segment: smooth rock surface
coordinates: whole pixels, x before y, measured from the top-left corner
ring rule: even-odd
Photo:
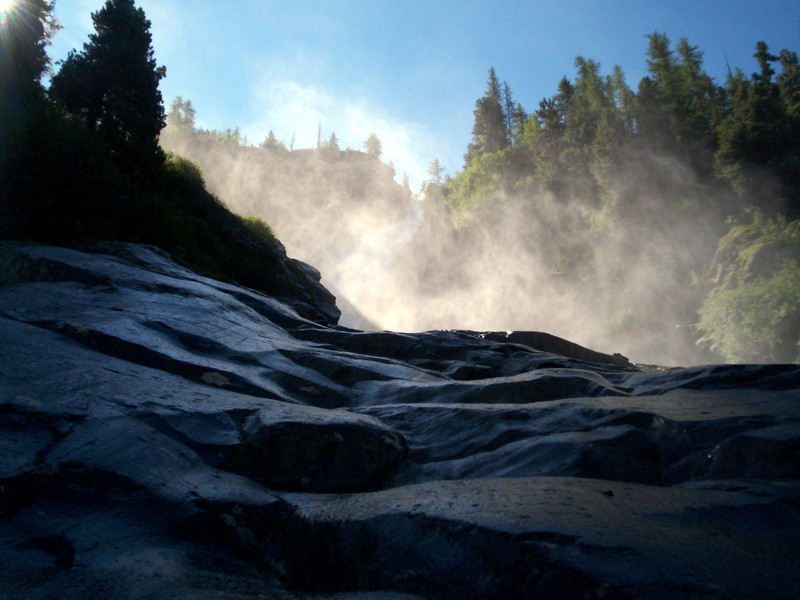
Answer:
[[[636,366],[620,355],[604,355],[543,333],[444,331],[410,334],[356,331],[305,318],[289,305],[250,290],[197,276],[154,248],[112,243],[90,252],[6,242],[0,246],[0,598],[328,598],[372,600],[550,598],[799,598],[800,582],[800,367],[793,365],[718,365],[669,370]]]

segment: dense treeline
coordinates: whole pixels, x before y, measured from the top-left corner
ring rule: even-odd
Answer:
[[[500,84],[492,68],[485,96],[477,101],[473,138],[465,158],[465,168],[445,191],[453,208],[464,208],[481,187],[529,192],[548,191],[574,202],[573,182],[580,181],[585,190],[579,201],[635,205],[636,198],[616,196],[613,176],[620,165],[642,151],[685,157],[699,179],[727,181],[744,205],[761,207],[766,213],[793,216],[800,214],[800,136],[800,77],[797,53],[785,50],[773,56],[763,42],[758,42],[755,55],[761,70],[748,78],[739,68],[729,74],[726,84],[719,87],[702,68],[702,52],[683,38],[674,49],[665,34],[652,33],[646,57],[649,71],[635,93],[627,84],[620,66],[610,75],[602,76],[598,62],[578,56],[575,61],[577,73],[573,83],[564,76],[555,95],[540,102],[538,109],[528,116],[520,104],[513,102],[508,84]],[[773,183],[767,191],[763,187],[767,175]]]
[[[85,245],[110,239],[155,244],[200,272],[276,293],[290,293],[282,249],[265,223],[243,219],[227,210],[219,200],[206,191],[201,171],[187,159],[164,154],[157,141],[166,117],[158,83],[166,71],[154,61],[149,22],[132,0],[108,0],[92,17],[95,31],[80,51],[72,51],[52,77],[48,90],[40,82],[51,66],[45,50],[57,26],[52,17],[53,3],[48,0],[18,0],[7,11],[2,23],[2,129],[0,141],[0,180],[3,186],[0,207],[0,238],[29,240],[68,245]]]
[[[429,186],[428,195],[440,195],[461,238],[476,238],[500,231],[547,255],[552,272],[584,281],[600,272],[608,278],[609,266],[597,267],[598,249],[614,241],[617,260],[625,264],[626,257],[649,258],[638,246],[644,238],[674,252],[673,277],[687,309],[677,319],[685,325],[695,319],[698,339],[731,360],[797,360],[800,334],[800,242],[797,219],[800,215],[800,74],[797,53],[783,49],[775,56],[762,41],[755,46],[759,70],[748,77],[738,68],[720,86],[703,69],[702,52],[683,38],[674,48],[666,34],[652,33],[647,52],[648,74],[631,90],[620,67],[603,76],[598,62],[578,56],[574,80],[563,77],[556,92],[529,115],[491,68],[486,93],[476,103],[473,131],[463,170],[441,185]],[[637,322],[635,307],[625,307],[628,321]],[[511,221],[532,224],[520,234]],[[624,266],[613,275],[624,281]]]

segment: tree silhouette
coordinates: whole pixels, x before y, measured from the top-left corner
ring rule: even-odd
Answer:
[[[503,106],[503,98],[500,85],[493,66],[490,70],[489,80],[487,84],[487,90],[483,97],[477,100],[474,112],[474,122],[472,134],[473,141],[469,144],[467,153],[464,158],[467,166],[471,163],[474,158],[480,154],[497,152],[509,147],[509,131],[507,125],[505,112]],[[510,102],[510,89],[507,95]]]
[[[166,117],[168,125],[173,125],[183,131],[193,132],[195,128],[196,111],[193,106],[191,100],[184,101],[181,96],[177,96],[171,105],[170,110]]]
[[[159,80],[165,76],[165,68],[157,66],[153,53],[150,23],[142,9],[136,7],[133,0],[107,0],[104,6],[92,15],[95,30],[81,52],[72,51],[51,82],[50,94],[70,112],[81,116],[90,129],[98,131],[119,165],[124,171],[146,173],[151,172],[163,162],[163,154],[158,145],[158,136],[166,122],[162,96],[158,88]]]
[[[382,153],[382,148],[381,143],[375,133],[371,133],[368,137],[363,146],[367,153],[379,157]]]
[[[445,169],[441,164],[438,158],[436,158],[432,162],[427,171],[430,176],[429,182],[434,185],[439,186],[443,185]]]
[[[326,145],[326,149],[333,151],[339,151],[340,149],[338,139],[334,131],[332,133]]]
[[[53,17],[53,3],[46,0],[21,0],[6,9],[0,33],[0,116],[2,124],[0,134],[4,148],[11,138],[20,135],[25,120],[24,113],[43,98],[43,90],[40,82],[42,75],[48,70],[50,62],[45,50],[52,37],[59,27]]]
[[[264,140],[260,145],[261,148],[268,150],[282,153],[286,153],[288,151],[284,143],[278,140],[274,134],[272,130],[270,130],[267,136]]]

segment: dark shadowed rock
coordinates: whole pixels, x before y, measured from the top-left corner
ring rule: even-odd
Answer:
[[[49,554],[55,558],[55,564],[62,567],[69,567],[73,566],[75,558],[75,550],[68,537],[62,534],[57,535],[51,535],[37,538],[30,540],[35,546]]]
[[[515,343],[525,345],[537,350],[553,353],[576,359],[594,363],[626,366],[630,365],[629,360],[620,354],[609,355],[591,350],[569,341],[543,332],[517,331],[509,332],[487,332],[481,336],[492,341]]]
[[[330,325],[336,319],[306,297],[290,305],[257,292],[195,275],[157,249],[114,243],[89,252],[5,242],[0,253],[0,598],[329,598],[370,600],[551,598],[706,599],[800,597],[797,563],[800,537],[800,367],[793,365],[717,365],[677,369],[647,369],[542,333],[441,331],[412,334],[356,331]],[[319,274],[300,264],[305,279],[316,281]]]
[[[394,471],[405,457],[407,450],[404,439],[393,430],[374,418],[341,411],[324,411],[319,409],[295,407],[288,411],[270,407],[261,410],[242,421],[243,440],[229,448],[228,457],[221,466],[247,476],[271,488],[316,491],[346,491],[372,489],[381,486],[387,475]]]

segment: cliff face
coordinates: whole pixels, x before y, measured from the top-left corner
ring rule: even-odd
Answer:
[[[253,291],[195,275],[153,248],[113,243],[87,253],[51,247],[4,243],[0,253],[0,598],[324,598],[339,592],[338,598],[800,598],[800,367],[789,365],[726,365],[667,370],[641,367],[544,334],[442,331],[413,334],[356,331],[331,325],[332,319],[304,317],[287,304]]]

